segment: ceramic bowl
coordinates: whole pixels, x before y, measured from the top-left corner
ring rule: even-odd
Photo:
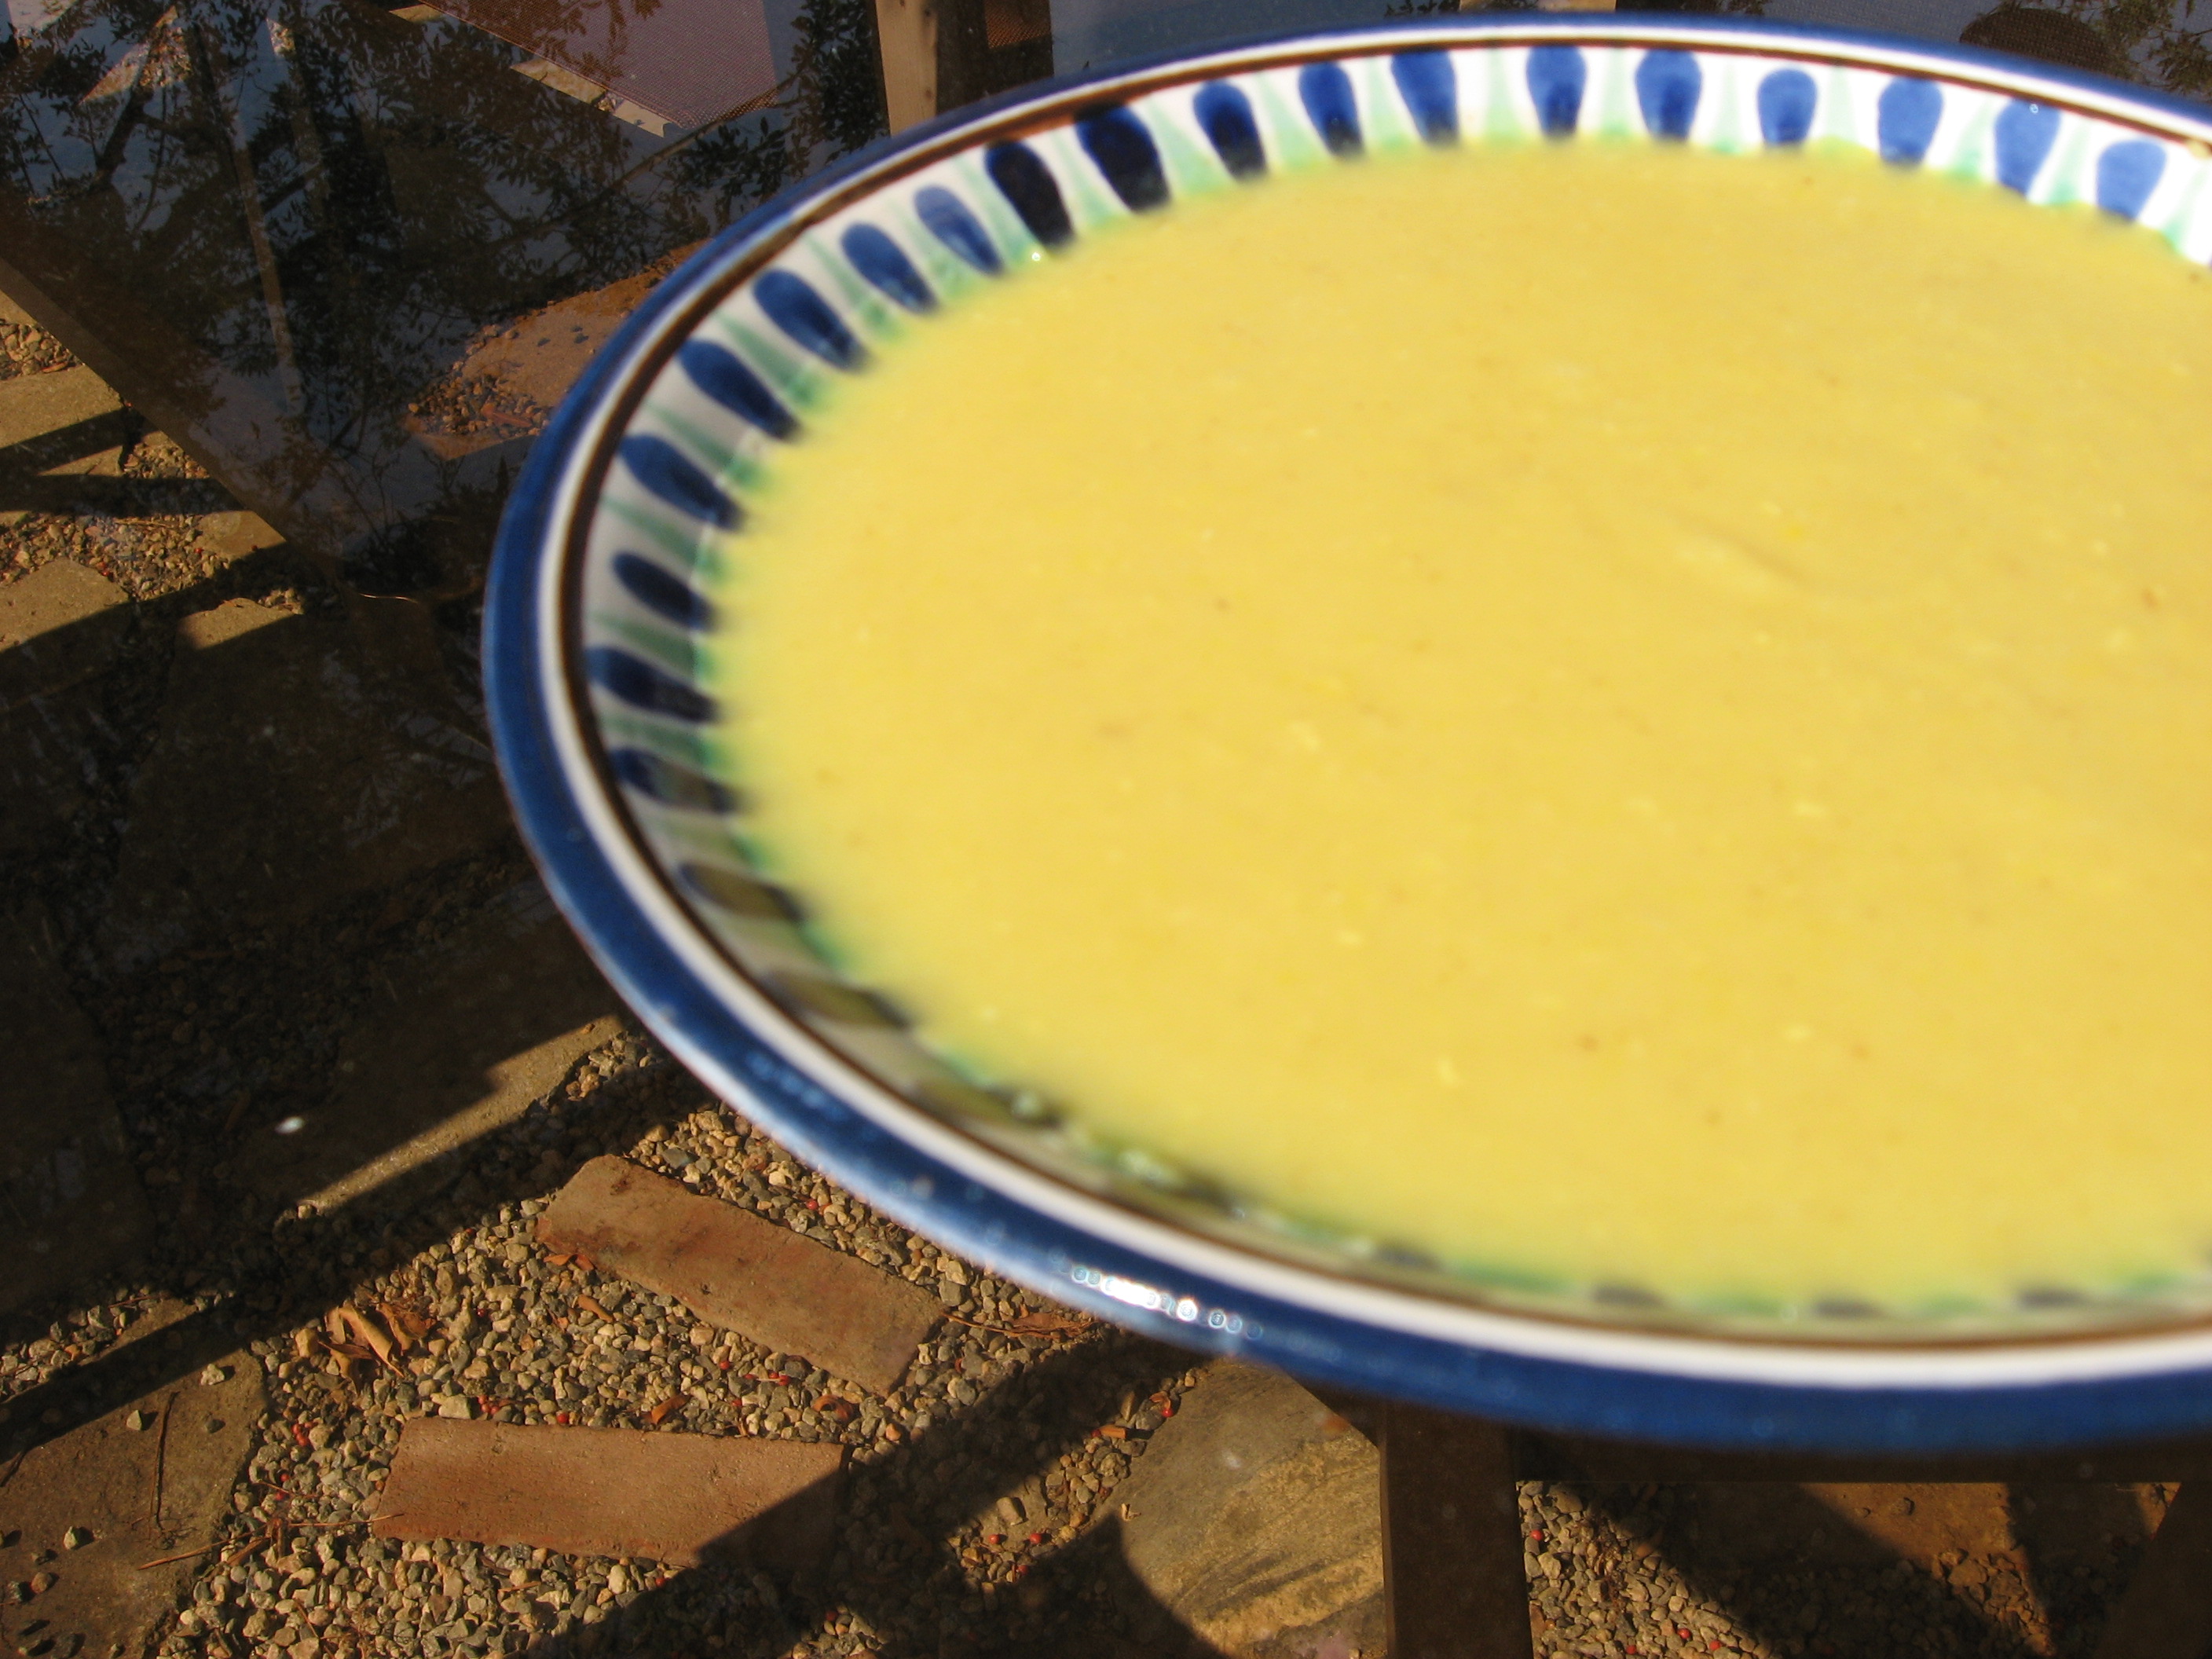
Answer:
[[[1505,15],[1269,40],[1055,84],[921,128],[839,166],[735,226],[659,288],[581,380],[534,452],[504,522],[489,597],[486,659],[498,751],[523,828],[560,903],[619,990],[683,1061],[802,1157],[910,1226],[1046,1294],[1190,1345],[1233,1351],[1339,1383],[1545,1426],[1719,1444],[1928,1450],[2054,1443],[2212,1425],[2212,1272],[2129,1289],[2037,1285],[2000,1304],[1945,1309],[1673,1304],[1636,1285],[1563,1283],[1431,1259],[1389,1238],[1345,1236],[1266,1209],[1133,1148],[1103,1143],[1026,1097],[979,1087],[921,1048],[871,987],[848,982],[811,949],[791,900],[748,867],[744,802],[730,783],[707,686],[714,570],[744,526],[747,491],[827,386],[891,350],[915,313],[988,302],[1006,269],[1194,191],[1295,186],[1295,174],[1394,147],[1524,142],[1686,143],[1729,152],[1835,140],[2051,204],[2081,202],[2156,228],[2190,260],[2212,256],[2210,126],[2192,109],[2116,85],[1968,52],[1723,21]]]

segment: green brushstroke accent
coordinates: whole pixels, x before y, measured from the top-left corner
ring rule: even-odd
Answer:
[[[1814,130],[1808,137],[1838,140],[1864,149],[1878,149],[1859,137],[1851,93],[1852,74],[1840,66],[1831,66],[1820,91]]]
[[[689,682],[696,678],[696,661],[690,640],[671,636],[666,631],[617,614],[598,611],[591,614],[593,625],[618,637]]]
[[[1585,53],[1599,59],[1595,76],[1598,110],[1593,132],[1601,138],[1617,141],[1641,138],[1646,136],[1638,114],[1634,112],[1627,50],[1611,47]]]
[[[1763,146],[1763,140],[1754,143],[1747,138],[1744,121],[1741,65],[1733,58],[1699,60],[1711,76],[1711,93],[1718,95],[1718,114],[1708,147],[1716,153],[1736,155]]]
[[[644,412],[664,425],[711,463],[711,471],[743,488],[750,489],[761,483],[764,470],[758,458],[730,447],[721,439],[683,414],[658,403],[649,403]]]
[[[863,324],[866,334],[882,340],[894,340],[904,331],[904,315],[848,264],[841,250],[819,234],[810,234],[803,241],[830,276],[846,310]]]
[[[941,301],[949,301],[965,296],[983,277],[943,245],[907,204],[910,198],[896,204],[895,216],[898,228],[905,234],[905,243]]]
[[[716,313],[716,325],[785,402],[803,411],[818,405],[823,392],[826,375],[811,369],[793,349],[788,349],[758,331],[724,312]]]
[[[680,532],[657,514],[640,507],[632,502],[603,491],[599,507],[648,538],[659,549],[682,562],[687,569],[696,572],[702,569],[702,537]]]
[[[1070,125],[1036,135],[1029,143],[1047,161],[1061,188],[1071,221],[1078,234],[1088,235],[1130,216],[1117,198],[1094,179],[1093,167]]]
[[[1516,103],[1502,50],[1485,53],[1487,62],[1486,106],[1483,134],[1489,141],[1504,143],[1526,140],[1540,131],[1540,125],[1533,131],[1523,119]]]
[[[1263,143],[1272,167],[1289,173],[1318,165],[1331,159],[1301,111],[1287,103],[1272,76],[1261,76],[1253,87],[1255,107],[1261,118]]]
[[[602,735],[647,750],[663,758],[707,771],[709,767],[705,742],[693,732],[611,712],[600,714],[598,723]],[[595,613],[593,622],[607,626],[607,619]]]
[[[985,225],[1005,264],[1012,270],[1042,255],[1042,248],[1019,219],[984,168],[979,155],[971,150],[958,157],[954,167],[957,176],[966,188],[963,198]]]
[[[2044,200],[2046,205],[2057,206],[2094,198],[2094,189],[2085,187],[2084,167],[2091,137],[2083,124],[2070,118],[2062,118],[2069,130],[2051,171],[2051,185]]]
[[[1358,60],[1358,78],[1366,107],[1367,148],[1376,154],[1416,149],[1421,143],[1382,57],[1370,55]]]
[[[2204,161],[2190,155],[2183,163],[2190,169],[2187,183],[2174,210],[2159,230],[2176,252],[2185,253],[2187,242],[2193,229],[2197,205],[2204,187],[2208,172],[2212,170]]]
[[[1130,106],[1155,137],[1171,191],[1176,198],[1200,196],[1227,189],[1233,180],[1210,145],[1197,144],[1162,105],[1161,99],[1154,98]]]
[[[1992,151],[1991,137],[1997,112],[1991,105],[1994,100],[1984,99],[1978,113],[1971,120],[1946,171],[1952,176],[1984,183],[1992,181],[1988,162]]]

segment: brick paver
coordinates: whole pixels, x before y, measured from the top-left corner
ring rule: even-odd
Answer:
[[[539,1220],[539,1237],[552,1249],[580,1255],[650,1291],[674,1297],[710,1323],[740,1333],[770,1348],[801,1356],[879,1393],[894,1386],[944,1311],[936,1297],[903,1281],[732,1206],[693,1194],[678,1183],[611,1155],[584,1164]]]
[[[811,1566],[827,1548],[834,1523],[844,1448],[837,1444],[624,1430],[529,1426],[422,1417],[406,1423],[373,1528],[379,1535],[416,1540],[452,1539],[547,1548],[580,1554],[647,1559],[684,1565],[736,1555],[793,1567]]]

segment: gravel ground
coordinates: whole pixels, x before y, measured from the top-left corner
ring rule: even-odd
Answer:
[[[1114,1490],[1193,1381],[1192,1358],[1065,1315],[929,1245],[814,1175],[709,1099],[635,1026],[586,1056],[523,1118],[480,1141],[447,1187],[404,1212],[273,1209],[240,1180],[234,1164],[252,1133],[323,1097],[341,1040],[382,985],[401,982],[529,872],[511,842],[378,894],[324,906],[308,927],[240,933],[137,975],[106,976],[86,951],[113,865],[124,787],[152,735],[175,619],[237,594],[301,609],[331,602],[311,568],[273,556],[217,568],[202,546],[204,515],[229,504],[166,439],[141,432],[103,513],[35,515],[0,532],[0,583],[63,556],[98,568],[137,603],[122,665],[100,690],[107,730],[87,807],[70,832],[10,870],[11,895],[39,896],[63,939],[72,991],[96,1027],[161,1240],[137,1277],[0,1347],[0,1455],[7,1455],[5,1401],[94,1360],[159,1297],[234,1319],[270,1372],[270,1406],[219,1549],[155,1647],[165,1656],[600,1654],[790,1656],[1164,1655],[1172,1649],[1112,1547]],[[1745,1571],[1700,1553],[1697,1491],[1528,1486],[1522,1493],[1540,1655],[1605,1659],[1626,1654],[2086,1653],[2136,1542],[2082,1566],[2036,1575],[2009,1554],[1948,1560],[1943,1572],[1842,1565]],[[728,1566],[690,1571],[520,1549],[375,1541],[364,1526],[405,1418],[439,1408],[498,1419],[842,1441],[853,1449],[842,1529],[827,1574],[811,1583]],[[580,1161],[617,1152],[936,1291],[953,1315],[902,1386],[884,1399],[695,1322],[681,1307],[543,1252],[532,1218]],[[411,1340],[395,1370],[335,1349],[324,1313],[343,1302]],[[67,356],[34,331],[0,325],[0,376],[64,365]],[[469,615],[441,616],[465,664]]]

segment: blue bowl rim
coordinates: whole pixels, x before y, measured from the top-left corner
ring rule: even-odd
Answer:
[[[2179,1434],[2212,1424],[2212,1332],[2187,1325],[2136,1334],[1863,1350],[1785,1340],[1629,1334],[1546,1317],[1486,1313],[1483,1340],[1382,1323],[1192,1265],[1245,1253],[1141,1237],[1175,1231],[1152,1218],[1133,1230],[1078,1226],[1005,1190],[1023,1186],[1000,1154],[951,1158],[890,1131],[840,1094],[854,1068],[763,1000],[742,1015],[713,991],[636,898],[596,836],[556,727],[585,705],[573,637],[580,526],[573,504],[591,495],[644,386],[696,319],[810,222],[950,150],[1048,125],[1102,96],[1130,97],[1200,76],[1431,45],[1558,41],[1778,54],[1936,79],[2054,105],[2170,139],[2212,141],[2212,123],[2198,106],[2099,77],[1988,52],[1860,32],[1650,14],[1488,14],[1263,35],[1035,84],[922,124],[849,156],[732,224],[659,284],[587,368],[531,452],[503,517],[486,593],[483,665],[493,740],[518,823],[556,902],[619,993],[685,1065],[802,1158],[912,1228],[1040,1292],[1185,1346],[1233,1352],[1337,1385],[1544,1429],[1717,1447],[1929,1454],[2066,1445]],[[586,720],[574,718],[604,801],[638,846]],[[1350,1300],[1425,1302],[1343,1279]],[[648,858],[639,858],[679,912],[690,908]],[[1326,1280],[1330,1276],[1294,1268],[1259,1279]]]

